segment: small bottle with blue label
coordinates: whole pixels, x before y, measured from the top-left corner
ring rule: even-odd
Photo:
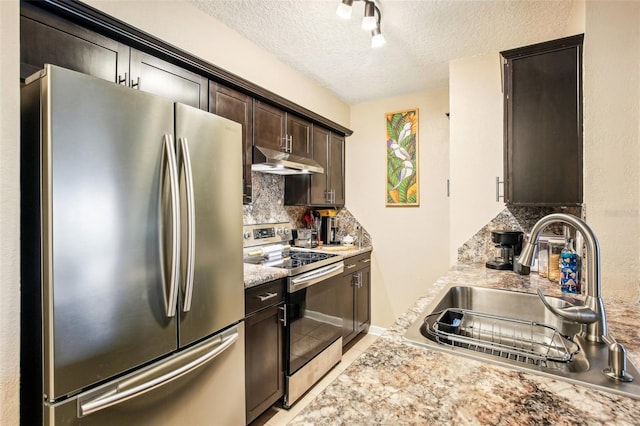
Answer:
[[[580,262],[578,256],[573,248],[573,239],[568,239],[560,255],[559,269],[560,269],[560,280],[561,291],[567,293],[577,294],[581,293],[580,276]]]

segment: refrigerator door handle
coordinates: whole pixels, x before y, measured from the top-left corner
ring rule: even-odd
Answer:
[[[195,249],[195,205],[194,200],[193,177],[190,158],[188,141],[186,137],[178,139],[180,172],[184,171],[184,177],[186,197],[186,212],[187,216],[186,220],[187,230],[186,265],[186,271],[184,279],[184,298],[183,311],[186,312],[190,311],[194,283]]]
[[[119,382],[115,386],[99,389],[83,398],[79,398],[77,403],[78,417],[81,418],[144,394],[183,376],[211,361],[230,347],[239,337],[238,328],[234,327],[227,332],[194,350],[198,354],[196,358],[182,365],[186,358],[193,358],[193,353],[180,354],[158,365],[142,371]],[[167,368],[171,371],[166,372]]]
[[[161,163],[164,172],[166,163],[169,173],[169,180],[171,219],[171,263],[169,280],[170,284],[168,294],[165,298],[166,317],[172,317],[176,315],[176,310],[179,275],[179,258],[180,260],[179,248],[180,232],[178,184],[177,168],[175,150],[172,135],[163,135],[163,147]],[[164,186],[164,176],[161,181]],[[164,255],[162,257],[164,263]]]

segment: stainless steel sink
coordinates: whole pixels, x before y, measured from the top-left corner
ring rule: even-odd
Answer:
[[[558,317],[546,309],[536,294],[471,286],[449,286],[443,290],[406,331],[404,339],[412,344],[435,349],[559,379],[594,388],[640,399],[640,373],[627,359],[627,372],[636,379],[631,382],[623,382],[608,377],[602,371],[608,367],[608,346],[603,343],[589,342],[580,337],[581,326]],[[563,308],[572,305],[566,300],[546,296],[547,302],[554,307]]]

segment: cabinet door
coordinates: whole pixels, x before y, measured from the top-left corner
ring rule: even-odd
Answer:
[[[340,286],[340,296],[339,301],[343,325],[342,330],[342,342],[343,346],[349,343],[356,335],[354,310],[355,306],[355,298],[354,285],[356,278],[355,274],[349,273],[342,276]]]
[[[356,296],[355,299],[355,329],[358,333],[366,330],[370,323],[370,267],[367,267],[357,272],[360,274],[358,279],[359,285],[355,287]]]
[[[320,164],[325,170],[324,174],[315,174],[311,175],[310,204],[315,205],[323,205],[327,204],[327,185],[328,181],[327,178],[329,171],[329,165],[328,156],[330,132],[323,128],[317,126],[313,126],[312,151],[312,158]]]
[[[582,89],[581,69],[582,65],[582,35],[504,52],[503,56],[508,59],[505,68],[505,191],[507,203],[523,205],[578,205],[582,203]]]
[[[131,48],[129,85],[134,88],[168,98],[174,101],[201,109],[207,110],[208,97],[208,79],[153,56]]]
[[[338,206],[345,204],[344,177],[344,171],[345,167],[344,158],[344,137],[331,133],[329,149],[328,185],[328,189],[332,192],[331,199],[331,204]]]
[[[110,39],[84,29],[58,17],[54,17],[27,3],[21,2],[20,39],[21,56],[20,61],[20,77],[22,81],[33,73],[43,69],[45,62],[114,82],[118,82],[118,76],[123,78],[129,67],[129,50],[127,46]]]
[[[249,96],[214,82],[210,82],[210,88],[209,111],[215,114],[242,124],[243,128],[242,144],[243,154],[243,203],[247,204],[251,203],[252,197],[251,169],[252,157],[253,131],[253,99]]]
[[[295,155],[306,157],[309,157],[311,153],[311,123],[291,114],[287,114],[287,135],[290,139],[290,152]]]
[[[283,333],[279,305],[276,305],[257,313],[245,319],[245,363],[246,418],[247,424],[257,417],[284,394],[283,345]]]
[[[254,100],[254,145],[272,149],[279,151],[284,151],[285,146],[284,142],[285,130],[286,112],[259,101]]]

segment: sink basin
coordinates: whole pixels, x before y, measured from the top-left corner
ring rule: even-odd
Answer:
[[[403,337],[411,344],[443,351],[559,379],[634,398],[640,400],[640,374],[627,359],[627,372],[636,379],[630,383],[612,379],[601,372],[608,367],[608,348],[606,344],[589,342],[579,336],[581,326],[558,317],[546,309],[536,294],[514,291],[471,286],[460,286],[452,285],[443,290],[408,329]],[[546,297],[547,302],[555,307],[562,308],[572,305],[568,301],[553,297]]]

